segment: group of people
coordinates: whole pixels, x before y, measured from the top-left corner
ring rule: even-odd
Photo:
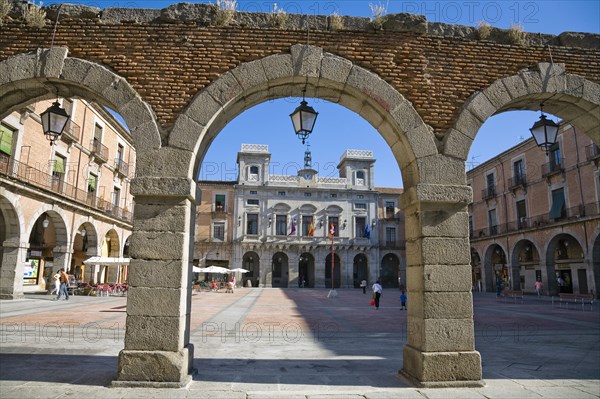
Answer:
[[[379,309],[380,301],[383,289],[378,279],[372,286],[372,303],[377,311]],[[407,298],[406,294],[404,290],[404,286],[400,283],[399,287],[401,291],[400,298],[401,305],[400,310],[406,310],[407,308],[406,306]],[[360,286],[363,290],[363,294],[366,294],[367,281],[363,279],[360,284]]]
[[[69,278],[63,267],[52,277],[54,283],[54,287],[50,293],[51,295],[55,293],[57,294],[56,298],[53,300],[58,301],[63,293],[65,297],[65,300],[69,300],[68,288]]]

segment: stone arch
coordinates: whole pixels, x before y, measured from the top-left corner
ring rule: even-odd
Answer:
[[[199,170],[203,158],[211,143],[227,122],[245,110],[265,101],[290,96],[301,96],[306,87],[306,97],[317,97],[339,104],[359,114],[378,130],[390,147],[403,173],[404,187],[414,186],[420,181],[427,181],[434,178],[434,171],[424,168],[418,160],[435,157],[438,153],[433,129],[425,124],[410,102],[403,97],[399,92],[377,75],[341,57],[325,52],[319,47],[307,45],[293,45],[288,53],[277,54],[242,64],[222,76],[197,94],[183,113],[177,119],[168,139],[169,146],[179,157],[177,176],[184,179],[195,176]],[[185,160],[195,161],[192,169],[186,165]]]
[[[22,297],[23,293],[23,267],[22,262],[19,262],[19,254],[26,249],[20,247],[22,241],[21,236],[24,231],[23,221],[24,219],[19,207],[18,202],[10,192],[0,196],[0,299],[13,299]]]
[[[96,63],[67,56],[68,49],[55,47],[50,49],[39,49],[35,52],[17,55],[0,62],[0,90],[3,94],[0,106],[0,118],[37,100],[47,100],[58,96],[67,98],[78,97],[88,99],[113,109],[121,115],[130,129],[136,151],[146,151],[161,148],[161,139],[153,110],[139,95],[127,81],[106,67]]]
[[[401,276],[400,269],[401,266],[400,259],[395,253],[387,253],[382,257],[381,262],[380,274],[378,278],[381,284],[385,288],[399,288],[399,284],[400,282],[398,278]]]
[[[353,259],[353,288],[359,288],[362,280],[366,280],[369,284],[369,267],[368,260],[367,256],[363,253],[358,253],[360,254],[355,255]]]
[[[595,238],[592,242],[592,264],[594,277],[595,281],[594,280],[595,286],[595,292],[596,298],[600,298],[600,232],[597,233]]]
[[[501,244],[493,243],[485,249],[484,261],[485,289],[488,292],[497,292],[498,287],[498,283],[503,284],[508,283],[508,268],[506,250]]]
[[[260,272],[260,257],[256,252],[252,251],[248,251],[244,253],[242,260],[242,267],[250,271],[244,275],[244,280],[246,283],[249,279],[253,287],[259,287],[261,279]]]
[[[67,224],[64,220],[68,220],[62,209],[53,207],[51,204],[43,204],[33,215],[30,220],[26,230],[27,234],[31,233],[37,220],[45,213],[52,222],[56,231],[56,246],[66,246],[69,241],[70,243],[71,236],[67,228]]]
[[[272,287],[276,287],[287,288],[289,280],[289,258],[285,252],[276,252],[272,257]]]
[[[570,270],[560,268],[561,261],[579,260],[583,262],[586,255],[583,250],[582,241],[576,234],[570,233],[561,233],[557,234],[550,239],[545,249],[546,264],[548,279],[548,292],[552,295],[562,292],[572,292],[573,286],[573,276]],[[565,285],[561,288],[557,280],[560,275],[565,281]],[[584,256],[581,259],[574,256],[580,253]],[[566,248],[564,242],[571,243]]]
[[[80,234],[81,230],[85,230],[86,252],[87,256],[98,256],[99,237],[94,224],[90,222],[86,216],[81,216],[79,219],[77,232]]]
[[[459,112],[453,127],[447,132],[444,142],[444,154],[466,161],[472,142],[483,123],[492,115],[511,110],[539,110],[540,103],[544,103],[544,111],[555,115],[577,127],[591,138],[596,144],[600,144],[600,114],[594,112],[600,105],[600,85],[573,74],[566,73],[564,64],[539,63],[531,68],[520,71],[518,74],[497,80],[487,87],[471,95]]]
[[[516,290],[528,288],[521,285],[521,280],[522,272],[526,272],[523,276],[525,280],[527,284],[527,273],[522,266],[534,266],[536,272],[540,266],[540,255],[534,242],[529,239],[521,239],[513,245],[510,262],[512,269],[512,281],[513,283],[512,288]],[[529,286],[533,287],[533,281]]]

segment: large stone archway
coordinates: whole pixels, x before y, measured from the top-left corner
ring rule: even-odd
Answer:
[[[23,281],[22,277],[23,273],[23,263],[18,261],[22,252],[27,250],[21,246],[21,235],[24,231],[23,220],[23,216],[17,207],[19,202],[14,198],[5,197],[4,194],[10,195],[10,193],[3,193],[0,196],[0,299],[17,299],[23,297]]]

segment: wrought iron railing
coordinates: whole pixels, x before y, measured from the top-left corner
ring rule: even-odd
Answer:
[[[103,162],[107,162],[108,160],[108,148],[102,144],[102,143],[97,140],[92,140],[90,144],[90,149],[91,153],[95,156],[95,158]]]

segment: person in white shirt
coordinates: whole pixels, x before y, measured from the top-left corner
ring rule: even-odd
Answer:
[[[382,292],[382,287],[380,284],[379,280],[378,280],[373,284],[372,288],[374,295],[375,303],[375,307],[378,311],[379,307],[380,299]]]

